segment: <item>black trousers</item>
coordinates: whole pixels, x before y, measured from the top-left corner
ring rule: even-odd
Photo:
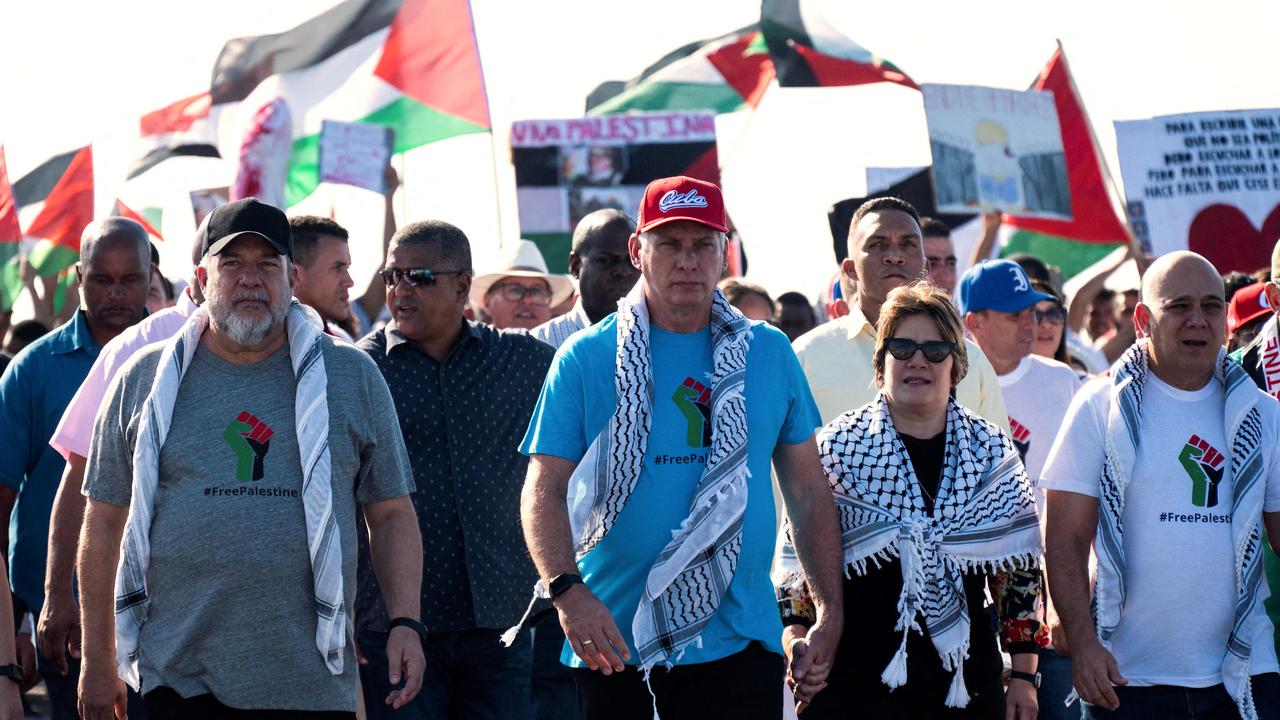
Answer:
[[[722,717],[737,720],[780,720],[782,716],[784,669],[784,657],[767,650],[756,641],[741,652],[713,662],[678,666],[669,670],[661,666],[652,669],[648,688],[636,667],[628,666],[624,671],[609,676],[584,668],[574,670],[579,706],[583,720],[653,720],[655,706],[663,720],[705,720]]]
[[[354,712],[316,712],[285,710],[244,710],[231,708],[221,703],[211,693],[183,699],[176,691],[166,687],[158,687],[144,696],[148,717],[152,720],[220,720],[224,719],[243,720],[352,720],[356,717]]]

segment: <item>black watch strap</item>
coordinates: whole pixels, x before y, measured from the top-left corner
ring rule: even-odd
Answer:
[[[561,595],[576,584],[585,584],[581,575],[573,573],[564,573],[553,578],[548,587],[551,597],[555,598]]]
[[[388,627],[388,631],[396,627],[406,627],[415,631],[419,636],[421,641],[425,646],[427,639],[427,627],[418,621],[407,617],[400,617],[390,620]]]
[[[1040,686],[1041,678],[1040,673],[1028,673],[1014,670],[1010,672],[1010,680],[1018,679],[1032,683],[1034,687],[1039,688]]]
[[[0,677],[7,678],[20,685],[23,680],[23,671],[20,665],[13,664],[0,666]]]

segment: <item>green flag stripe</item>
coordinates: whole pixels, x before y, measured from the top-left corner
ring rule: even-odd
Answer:
[[[427,144],[459,135],[488,132],[487,128],[474,124],[450,114],[426,106],[408,97],[401,97],[378,110],[354,122],[391,126],[396,132],[394,152],[401,153]],[[304,199],[314,191],[319,183],[319,133],[296,139],[292,146],[289,170],[286,180],[286,206],[291,206]]]
[[[1090,243],[1052,235],[1023,230],[1018,230],[1008,238],[1002,250],[1002,257],[1018,253],[1026,253],[1036,256],[1048,264],[1058,267],[1065,279],[1069,278],[1097,262],[1121,245]]]
[[[711,110],[718,113],[735,111],[745,107],[745,99],[728,84],[656,82],[650,82],[627,90],[590,110],[589,115],[603,115],[629,111],[668,110]]]
[[[20,274],[20,258],[15,254],[6,260],[0,270],[0,312],[11,312],[14,304],[23,289],[23,285]]]
[[[41,240],[32,250],[29,257],[30,264],[41,277],[55,276],[78,261],[78,252],[74,249],[52,243],[46,240]]]

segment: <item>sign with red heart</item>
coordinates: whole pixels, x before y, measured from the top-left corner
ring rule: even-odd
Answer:
[[[1126,199],[1137,236],[1157,255],[1187,248],[1205,256],[1222,272],[1237,270],[1249,273],[1270,264],[1271,249],[1280,237],[1280,109],[1195,113],[1116,123],[1117,141]]]

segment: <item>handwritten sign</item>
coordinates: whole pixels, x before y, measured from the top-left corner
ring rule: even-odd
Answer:
[[[319,144],[319,169],[321,181],[351,185],[381,193],[385,192],[385,170],[389,162],[394,144],[394,129],[385,126],[362,123],[347,123],[329,120],[323,120]]]
[[[1208,257],[1221,271],[1238,270],[1248,272],[1269,265],[1272,245],[1280,235],[1280,109],[1192,113],[1115,123],[1119,159],[1128,207],[1137,237],[1157,255],[1188,248]]]
[[[933,157],[933,177],[939,213],[956,213],[997,210],[1024,215],[1071,219],[1069,184],[1058,119],[1052,92],[1018,91],[971,86],[923,85],[922,89]]]
[[[573,228],[586,214],[609,207],[635,217],[646,184],[657,178],[684,174],[719,183],[719,173],[716,155],[715,114],[708,111],[689,112],[658,112],[570,119],[517,121],[512,125],[510,139],[515,170],[521,236],[537,243],[552,272],[565,272]]]

